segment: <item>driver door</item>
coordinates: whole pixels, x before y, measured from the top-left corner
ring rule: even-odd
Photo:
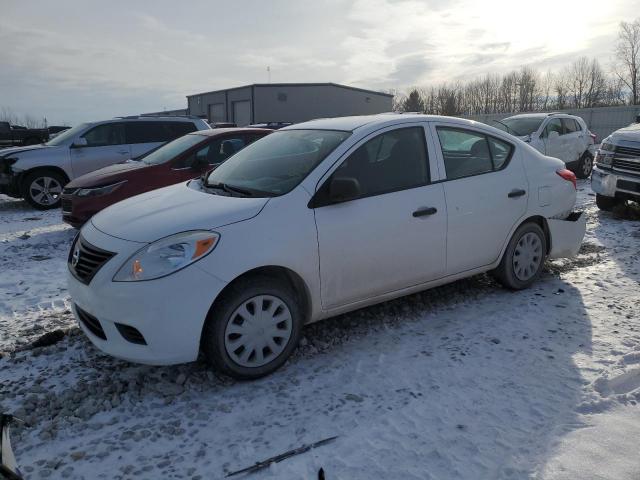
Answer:
[[[405,126],[392,127],[371,136],[357,146],[321,184],[314,198],[323,199],[314,210],[319,248],[322,306],[327,310],[416,285],[444,276],[446,253],[446,208],[442,184],[431,184],[429,159],[423,124]],[[331,202],[328,192],[333,178],[356,180],[360,194],[355,199]]]
[[[86,146],[71,146],[70,151],[72,169],[75,177],[79,176],[110,165],[122,162],[130,158],[130,146],[126,143],[124,122],[112,122],[98,125],[84,133],[80,138],[86,139]]]

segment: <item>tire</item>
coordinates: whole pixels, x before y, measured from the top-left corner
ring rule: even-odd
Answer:
[[[205,323],[201,340],[201,348],[208,362],[217,370],[236,379],[243,380],[252,380],[268,375],[282,366],[298,344],[303,326],[303,316],[294,291],[287,283],[265,276],[256,276],[232,285],[220,301],[215,304]],[[271,323],[271,335],[262,327],[260,322],[272,322],[282,318],[278,324]],[[253,316],[259,307],[268,317]],[[274,356],[269,360],[270,355]]]
[[[547,245],[545,233],[538,224],[530,222],[520,226],[513,235],[499,265],[493,272],[494,277],[505,287],[514,290],[520,290],[528,287],[538,278],[543,267],[547,251]]]
[[[576,177],[579,179],[584,179],[588,178],[591,174],[593,167],[593,162],[594,160],[592,155],[587,150],[582,156],[575,170]]]
[[[615,207],[623,203],[623,200],[617,198],[604,196],[605,195],[596,194],[596,204],[599,209],[603,211],[611,212]]]
[[[49,170],[38,170],[25,176],[23,180],[21,189],[23,198],[31,205],[38,210],[46,210],[60,207],[62,190],[67,181],[63,175],[55,171]]]

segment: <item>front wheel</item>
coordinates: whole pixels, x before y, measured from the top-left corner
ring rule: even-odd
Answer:
[[[515,290],[527,288],[536,280],[542,270],[547,250],[546,237],[541,227],[534,223],[526,223],[517,229],[510,241],[499,265],[493,273],[497,280],[506,287]]]
[[[24,179],[22,183],[22,195],[25,200],[37,209],[42,210],[57,208],[60,204],[63,187],[66,183],[66,179],[59,172],[44,170],[29,173]]]
[[[580,179],[584,179],[589,178],[593,169],[593,156],[589,152],[585,152],[581,158],[579,162],[575,172],[576,176]]]
[[[303,323],[302,313],[294,293],[286,283],[267,277],[254,277],[232,286],[211,312],[203,330],[201,345],[207,360],[218,370],[234,378],[244,380],[255,379],[270,374],[282,366],[298,344]]]

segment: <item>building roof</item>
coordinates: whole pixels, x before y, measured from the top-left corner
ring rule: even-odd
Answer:
[[[363,92],[382,96],[393,97],[393,94],[344,85],[328,82],[326,83],[258,83],[225,89],[221,89],[217,90],[198,93],[197,94],[187,95],[187,98],[208,94],[217,93],[234,90],[256,87],[298,87],[329,86]]]

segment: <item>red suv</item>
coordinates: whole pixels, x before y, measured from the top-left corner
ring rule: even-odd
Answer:
[[[221,129],[197,131],[167,143],[139,159],[109,166],[76,178],[66,185],[62,193],[62,206],[63,220],[78,229],[97,212],[115,203],[135,195],[195,178],[216,167],[245,146],[270,133],[273,130],[254,128],[221,128]]]

